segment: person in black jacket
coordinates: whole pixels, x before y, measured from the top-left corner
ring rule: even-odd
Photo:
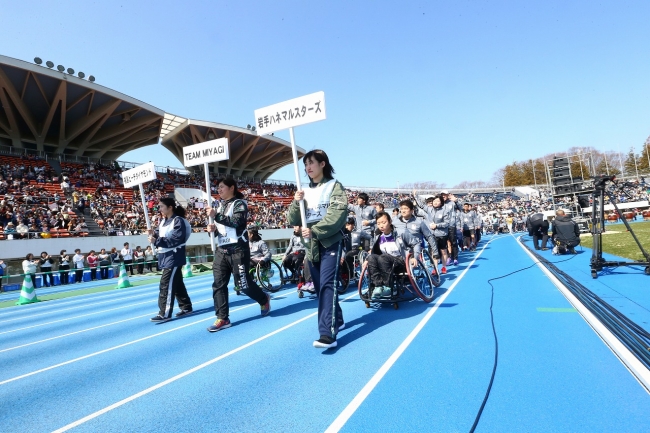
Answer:
[[[529,235],[533,237],[534,246],[535,250],[540,250],[540,236],[541,238],[541,250],[547,250],[546,245],[547,245],[549,224],[542,213],[538,212],[529,216],[526,222],[527,227]]]
[[[552,227],[553,241],[557,248],[557,251],[554,247],[554,253],[561,254],[569,253],[574,254],[576,253],[574,247],[580,244],[580,233],[579,226],[572,220],[570,216],[565,215],[564,210],[560,209],[556,211],[556,217],[553,222]]]

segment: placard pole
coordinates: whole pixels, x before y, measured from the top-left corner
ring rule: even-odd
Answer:
[[[207,161],[204,165],[206,191],[208,199],[208,206],[212,208],[212,199],[210,185],[209,167]],[[215,252],[215,245],[214,232],[209,232],[210,237],[210,241],[213,253]],[[209,215],[209,224],[213,224],[214,222],[213,218]]]
[[[149,218],[148,211],[145,201],[143,184],[142,183],[138,184],[144,213],[147,227],[148,230],[151,230],[151,223]],[[153,244],[151,244],[152,251],[155,253],[156,250]]]
[[[302,190],[299,173],[298,159],[294,136],[294,132],[293,127],[289,128],[290,134],[291,143],[293,160],[294,160],[294,168],[296,180],[297,190]],[[307,227],[306,218],[305,204],[304,199],[299,201],[300,213],[301,217],[302,227]]]

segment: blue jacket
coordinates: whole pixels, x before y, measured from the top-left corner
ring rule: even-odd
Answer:
[[[171,233],[164,237],[159,237],[157,229],[154,235],[154,246],[164,248],[175,248],[173,250],[162,253],[158,253],[158,260],[160,269],[166,269],[185,265],[186,261],[186,249],[184,245],[179,247],[179,245],[185,244],[190,235],[189,224],[184,218],[175,216],[163,222],[163,226],[173,225]]]

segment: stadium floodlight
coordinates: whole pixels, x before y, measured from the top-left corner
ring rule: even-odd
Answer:
[[[46,65],[48,68],[52,68],[54,67],[54,63],[50,61],[48,61],[47,60]]]
[[[68,74],[73,75],[74,75],[74,71],[75,73],[74,69],[70,68],[67,69]]]
[[[95,77],[91,75],[90,75],[88,79],[90,82],[94,82],[95,81]]]
[[[208,139],[210,140],[214,140],[216,138],[215,134],[211,131],[210,131],[207,136]]]
[[[249,129],[251,129],[251,125],[249,124],[247,124],[247,129],[251,130]]]
[[[61,65],[58,65],[57,68],[58,71],[63,72],[65,71],[65,67]]]
[[[78,71],[78,77],[82,79],[86,76],[85,75],[84,73],[80,71],[79,73]]]
[[[35,63],[39,65],[43,64],[42,63],[42,59],[38,57],[35,57],[34,60]]]

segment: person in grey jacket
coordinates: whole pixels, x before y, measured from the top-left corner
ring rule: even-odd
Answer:
[[[250,248],[250,259],[252,265],[256,265],[260,262],[264,262],[266,263],[270,262],[272,256],[267,244],[263,241],[261,236],[256,228],[251,228],[247,230]]]
[[[400,202],[400,216],[392,220],[392,224],[399,235],[408,231],[410,235],[417,238],[421,243],[425,238],[429,245],[429,252],[432,264],[437,268],[439,253],[436,240],[433,234],[424,220],[416,218],[413,213],[414,209],[413,203],[408,199]]]
[[[398,231],[391,222],[391,217],[385,212],[379,212],[376,217],[379,233],[368,258],[367,270],[370,282],[369,286],[372,298],[377,298],[391,296],[392,291],[389,285],[391,273],[402,272],[406,271],[406,255],[408,251],[413,251],[413,256],[411,257],[412,265],[414,265],[415,259],[421,252],[421,240],[415,236],[412,236],[409,230]]]
[[[295,226],[292,236],[285,251],[283,259],[283,266],[291,272],[294,278],[296,277],[300,268],[303,264],[305,255],[305,248],[301,241],[300,236],[301,231],[299,226]]]
[[[461,213],[457,224],[462,231],[463,237],[463,250],[468,250],[475,251],[475,230],[478,224],[480,225],[476,212],[471,209],[471,205],[469,203],[465,203],[463,207],[463,212]]]
[[[443,204],[449,215],[449,222],[448,239],[449,251],[451,255],[450,259],[453,260],[454,265],[458,265],[458,254],[459,250],[458,245],[459,241],[457,237],[457,221],[458,215],[462,210],[457,198],[447,190],[443,190],[441,193],[443,200]]]
[[[448,254],[448,238],[450,224],[449,221],[450,217],[448,211],[444,208],[442,196],[436,196],[432,198],[432,204],[430,214],[429,227],[434,235],[437,247],[441,255],[443,265],[441,269],[441,273],[446,273],[446,266],[450,264],[450,260]]]
[[[369,198],[367,194],[362,192],[357,196],[357,205],[348,204],[348,212],[354,212],[355,216],[354,216],[356,223],[356,230],[363,231],[372,236],[376,225],[375,217],[377,212],[374,206],[369,206],[368,203]],[[365,248],[369,249],[369,242]]]

